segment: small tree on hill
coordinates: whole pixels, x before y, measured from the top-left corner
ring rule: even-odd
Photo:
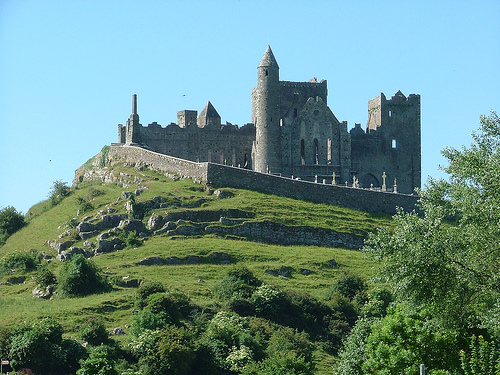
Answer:
[[[110,284],[102,274],[100,268],[94,264],[91,260],[87,260],[81,253],[73,257],[72,261],[64,263],[59,275],[59,289],[62,294],[70,297],[79,296],[83,296],[95,293],[103,292],[109,290]]]
[[[0,246],[4,244],[7,238],[21,228],[26,225],[26,223],[23,215],[19,212],[12,206],[8,206],[1,209],[0,212]]]

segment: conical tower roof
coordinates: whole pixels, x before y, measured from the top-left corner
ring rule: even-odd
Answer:
[[[268,46],[262,59],[259,65],[259,67],[270,66],[274,66],[279,67],[277,62],[272,51],[270,46],[268,44]]]

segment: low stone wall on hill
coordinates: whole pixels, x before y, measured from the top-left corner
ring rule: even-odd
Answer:
[[[177,158],[150,151],[141,147],[118,145],[112,144],[106,154],[106,165],[127,164],[137,166],[143,166],[164,173],[173,174],[183,178],[191,178],[196,181],[206,183],[211,186],[218,187],[229,187],[253,190],[271,194],[319,203],[325,203],[370,212],[379,212],[394,214],[397,207],[401,207],[406,211],[413,211],[416,207],[418,196],[373,190],[348,187],[337,185],[330,185],[299,180],[268,174],[259,173],[246,169],[211,163],[198,163]],[[96,173],[89,173],[84,165],[75,172],[74,184],[89,179],[95,178]],[[93,166],[95,167],[101,157],[99,153],[94,159]]]

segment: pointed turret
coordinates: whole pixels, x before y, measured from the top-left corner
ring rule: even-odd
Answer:
[[[279,67],[270,46],[268,46],[258,67],[258,82],[252,93],[252,107],[253,111],[252,116],[256,129],[256,138],[253,149],[253,166],[254,170],[262,173],[281,173],[281,159],[280,96]]]
[[[221,126],[221,118],[217,111],[214,107],[210,101],[208,101],[206,105],[198,117],[197,122],[198,127],[213,126]]]
[[[276,60],[272,51],[271,46],[270,48],[269,44],[262,59],[259,65],[259,67],[266,67],[275,66],[278,68],[279,68],[278,64]]]

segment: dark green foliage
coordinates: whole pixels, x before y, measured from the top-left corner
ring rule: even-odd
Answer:
[[[368,301],[363,307],[361,311],[361,315],[365,317],[384,317],[387,313],[387,309],[393,300],[392,293],[388,289],[384,288],[377,288],[369,292]]]
[[[101,271],[91,260],[87,260],[82,254],[77,254],[71,260],[64,263],[59,275],[59,290],[62,295],[71,297],[78,296],[83,296],[106,291],[110,289],[110,285],[104,276],[102,276]]]
[[[336,292],[347,298],[352,301],[355,297],[357,295],[366,291],[367,289],[366,281],[360,277],[356,275],[352,274],[348,272],[343,272],[334,282],[332,286],[332,292]]]
[[[85,350],[81,345],[72,340],[62,339],[63,330],[61,325],[51,318],[47,318],[28,326],[22,326],[16,329],[11,338],[9,357],[13,368],[30,368],[36,373],[41,373],[49,375],[74,374],[78,366],[78,361],[82,359],[85,355]]]
[[[4,244],[8,237],[26,225],[24,216],[13,207],[8,205],[7,207],[0,209],[0,246]]]
[[[115,367],[116,361],[116,352],[115,348],[105,345],[101,345],[91,349],[88,358],[82,362],[80,370],[77,371],[77,375],[118,375],[118,372]]]
[[[109,152],[110,147],[109,145],[105,145],[101,150],[101,155],[99,159],[99,165],[101,168],[105,167],[107,159],[107,156]]]
[[[482,336],[475,337],[475,335],[471,337],[470,348],[467,353],[463,349],[460,353],[461,367],[465,375],[500,375],[500,351],[493,341],[489,342]]]
[[[86,199],[81,197],[77,197],[77,199],[79,206],[79,210],[82,214],[83,213],[90,211],[94,209],[94,206]]]
[[[165,326],[165,321],[149,310],[140,310],[134,314],[131,325],[130,332],[133,336],[138,336],[142,333],[147,330],[155,330],[161,328]]]
[[[33,250],[31,251],[27,251],[11,253],[0,260],[0,275],[10,274],[12,270],[14,270],[19,273],[25,272],[29,272],[35,270],[37,266],[40,262],[40,256],[39,252]]]
[[[311,375],[314,373],[311,368],[310,364],[301,357],[292,352],[285,352],[272,357],[267,358],[261,362],[251,364],[241,373],[245,375]]]
[[[41,267],[37,272],[36,277],[35,275],[35,280],[38,286],[44,288],[50,285],[54,285],[58,282],[57,281],[56,277],[52,271],[46,267]]]
[[[146,282],[141,284],[137,290],[136,297],[135,306],[140,309],[143,309],[147,304],[147,300],[148,296],[154,293],[162,293],[166,291],[165,287],[161,283],[157,282]]]
[[[221,300],[229,300],[233,298],[250,298],[253,292],[263,283],[253,275],[253,273],[246,268],[242,267],[238,267],[228,272],[227,276],[218,284],[214,287],[214,292],[217,298]]]
[[[109,339],[108,333],[104,325],[100,321],[96,320],[92,320],[86,325],[81,329],[80,336],[81,339],[91,345],[96,346],[108,343]]]
[[[66,197],[70,195],[71,191],[71,190],[67,183],[60,180],[56,180],[50,190],[48,195],[50,199],[53,206],[57,205],[59,203]]]

